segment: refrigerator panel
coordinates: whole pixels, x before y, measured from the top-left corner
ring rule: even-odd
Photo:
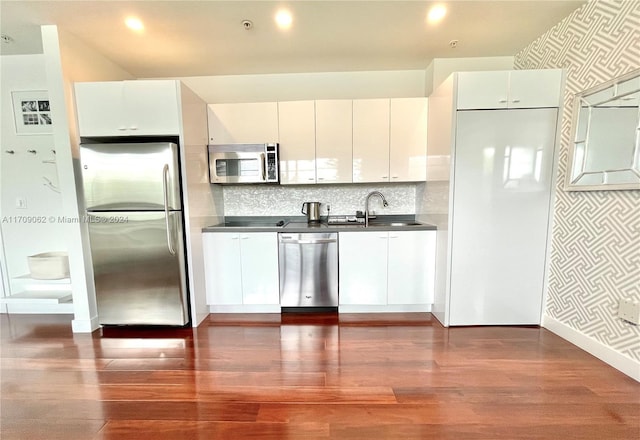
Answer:
[[[169,210],[181,210],[181,204],[178,157],[178,147],[175,143],[163,142],[158,143],[94,144],[81,144],[80,148],[85,204],[87,211],[163,210],[166,202]]]
[[[89,213],[89,230],[95,282],[99,320],[100,324],[127,325],[185,325],[189,321],[187,309],[188,305],[184,256],[183,229],[181,212],[170,212],[168,223],[163,212],[109,212],[109,213]],[[126,222],[112,223],[113,219],[126,219]]]
[[[523,110],[461,111],[457,113],[452,239],[451,270],[450,325],[483,325],[540,324],[547,239],[547,233],[557,115],[557,109],[527,109]]]

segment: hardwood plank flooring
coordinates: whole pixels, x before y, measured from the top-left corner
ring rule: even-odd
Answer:
[[[634,439],[640,439],[640,384],[548,331],[535,327],[469,327],[445,329],[427,313],[407,314],[360,314],[212,315],[197,329],[104,328],[91,335],[72,335],[69,316],[0,315],[0,436],[3,440],[220,439],[319,439],[323,440],[384,439],[457,439],[483,440],[506,439]]]

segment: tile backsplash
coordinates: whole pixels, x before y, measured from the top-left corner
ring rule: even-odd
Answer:
[[[327,215],[327,203],[331,208],[331,215],[353,215],[358,210],[364,210],[365,200],[368,193],[372,191],[380,191],[385,197],[390,206],[383,208],[379,198],[372,198],[370,210],[374,210],[381,215],[416,214],[416,191],[417,183],[404,183],[400,184],[357,184],[323,185],[232,185],[223,187],[224,211],[226,216],[292,216],[301,215],[301,208],[304,201],[321,201],[321,215]]]

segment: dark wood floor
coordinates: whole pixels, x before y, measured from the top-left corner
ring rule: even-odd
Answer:
[[[213,315],[200,328],[158,332],[106,330],[89,335],[72,335],[68,317],[10,315],[1,316],[1,419],[0,436],[3,440],[142,439],[407,439],[640,439],[640,384],[544,329],[508,327],[443,328],[428,314],[407,315],[341,315],[339,324],[335,315],[280,317],[276,315],[243,316]]]

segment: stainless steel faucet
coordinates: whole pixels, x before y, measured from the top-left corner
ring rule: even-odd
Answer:
[[[372,196],[376,196],[380,197],[381,201],[382,201],[383,207],[387,207],[388,203],[382,193],[378,191],[373,191],[367,195],[365,203],[365,227],[369,227],[369,203],[370,199]]]

